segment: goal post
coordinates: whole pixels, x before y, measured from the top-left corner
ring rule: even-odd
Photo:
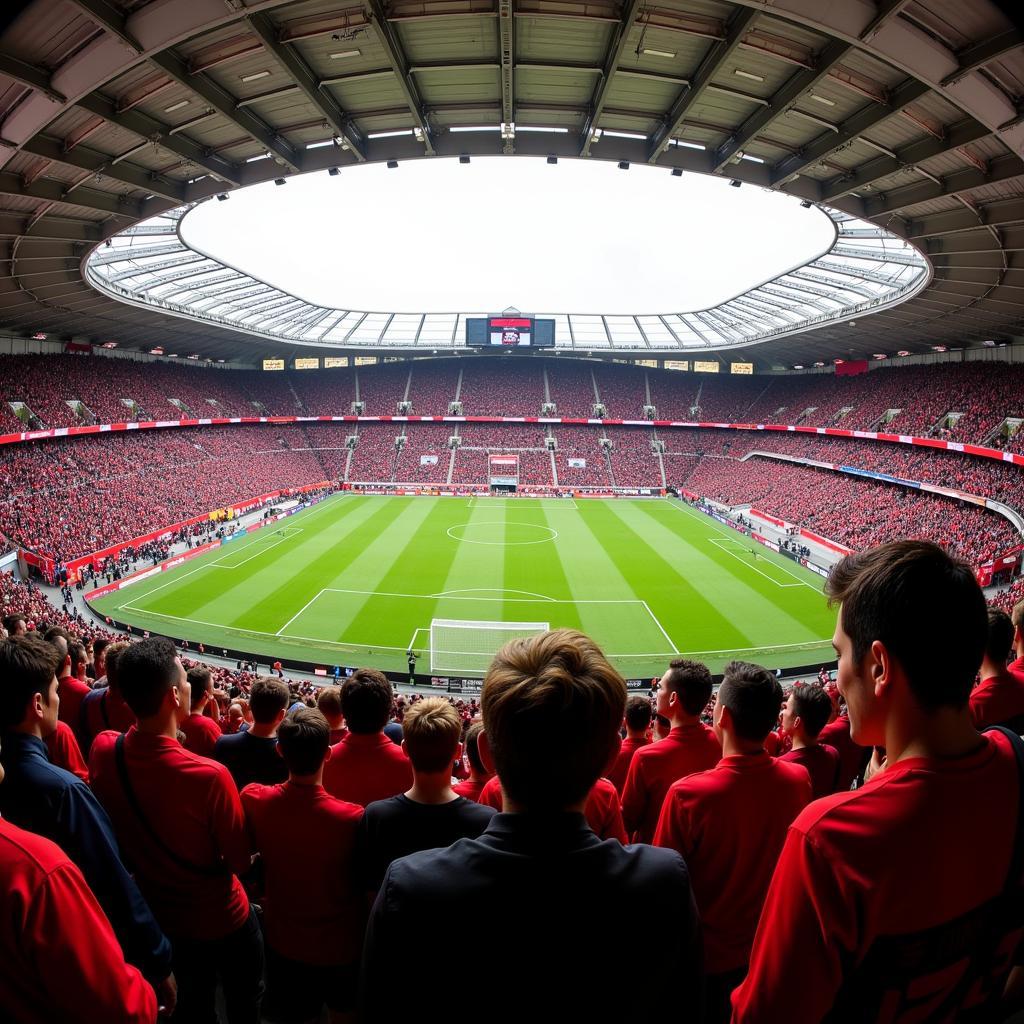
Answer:
[[[485,672],[497,651],[508,641],[520,637],[526,637],[549,630],[548,622],[511,622],[472,620],[432,619],[430,627],[430,669],[432,674],[441,674],[465,672]]]

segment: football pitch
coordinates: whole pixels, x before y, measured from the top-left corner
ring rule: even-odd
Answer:
[[[419,653],[418,672],[479,676],[507,634],[497,623],[525,623],[575,627],[593,636],[625,676],[639,678],[660,674],[670,658],[693,655],[717,670],[734,657],[774,667],[821,663],[833,658],[829,642],[836,614],[825,606],[820,577],[675,500],[600,500],[370,496],[345,494],[94,601],[96,610],[121,622],[206,645],[312,662],[326,667],[362,664],[405,671],[407,649]],[[437,620],[473,621],[483,628],[449,635],[430,629]]]

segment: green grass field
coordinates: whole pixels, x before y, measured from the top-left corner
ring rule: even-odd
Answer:
[[[539,623],[580,628],[599,642],[625,676],[646,677],[660,673],[669,659],[680,654],[702,658],[716,671],[734,656],[774,667],[830,661],[834,613],[825,607],[820,577],[674,500],[599,500],[456,498],[339,495],[289,519],[95,601],[95,610],[140,627],[211,645],[325,664],[367,664],[402,671],[409,646],[421,655],[418,671],[457,675],[482,673],[503,633],[462,633],[431,651],[430,623],[436,619]]]

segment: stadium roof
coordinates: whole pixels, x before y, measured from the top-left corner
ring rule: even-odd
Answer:
[[[371,0],[346,6],[344,1],[132,0],[34,0],[0,34],[0,328],[251,361],[280,347],[240,325],[205,328],[99,294],[82,277],[89,251],[116,233],[238,186],[368,160],[405,160],[432,155],[523,154],[644,162],[775,188],[859,221],[869,237],[882,229],[912,241],[931,263],[928,286],[901,304],[841,323],[825,320],[796,335],[784,331],[757,344],[737,328],[729,355],[765,366],[972,344],[1012,335],[1024,321],[1024,35],[995,3],[891,0],[824,5],[813,0],[785,0],[772,4],[685,0],[649,6],[593,0]],[[515,200],[495,197],[496,216],[514,218]],[[594,211],[597,221],[629,214],[611,207]],[[323,352],[300,335],[293,352]],[[870,237],[840,241],[850,248],[878,242]]]

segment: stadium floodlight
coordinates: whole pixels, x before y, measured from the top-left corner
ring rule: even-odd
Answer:
[[[283,186],[286,182],[286,178],[280,177],[275,179],[274,184],[277,186]]]
[[[433,619],[430,626],[430,674],[473,672],[485,672],[497,652],[504,644],[513,639],[533,636],[550,628],[547,622],[515,622]]]
[[[672,176],[679,177],[683,176],[683,169],[679,167],[674,167],[671,171]]]
[[[399,165],[397,160],[392,159],[388,160],[386,165],[388,169],[396,169]]]
[[[339,167],[329,167],[328,170],[328,174],[333,177],[339,174]]]
[[[620,160],[617,165],[620,170],[630,170],[630,165],[629,161],[625,160]]]
[[[222,202],[227,200],[230,197],[225,193],[220,193],[216,196],[217,200]]]
[[[470,155],[464,153],[459,155],[459,164],[469,164],[471,161]]]
[[[805,199],[800,202],[800,206],[805,209],[809,209],[813,205],[811,201]]]
[[[556,165],[558,162],[558,157],[554,155],[548,155],[546,159],[547,164],[552,165]]]
[[[737,179],[730,179],[729,186],[737,188],[741,187],[742,182]]]

